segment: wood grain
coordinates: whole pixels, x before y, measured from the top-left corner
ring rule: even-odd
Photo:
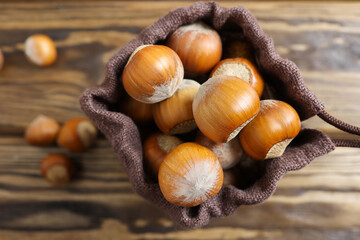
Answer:
[[[107,60],[114,52],[137,35],[143,29],[174,8],[188,5],[192,2],[159,2],[155,4],[148,2],[116,2],[108,3],[92,2],[85,4],[81,2],[58,4],[60,3],[0,3],[0,17],[5,23],[0,26],[0,35],[5,37],[0,38],[0,45],[4,52],[6,60],[4,68],[0,75],[0,111],[7,116],[0,119],[0,131],[21,133],[26,125],[37,115],[44,112],[62,122],[68,119],[82,114],[77,100],[84,89],[101,82],[104,76],[104,67]],[[359,56],[358,39],[360,31],[358,13],[360,4],[352,3],[345,3],[325,5],[321,3],[258,3],[244,2],[243,6],[249,8],[257,18],[264,31],[273,37],[277,49],[282,56],[294,61],[302,71],[307,85],[326,105],[331,113],[351,123],[359,125],[360,113],[348,114],[356,107],[349,100],[353,94],[359,94]],[[53,38],[58,48],[59,58],[55,65],[48,68],[41,69],[28,63],[23,54],[23,42],[30,35],[38,32],[45,33]],[[225,7],[237,6],[237,2],[220,2]],[[343,84],[340,92],[339,81]]]
[[[63,2],[49,1],[13,2],[0,2],[0,46],[5,56],[5,67],[0,73],[0,239],[8,240],[19,239],[39,240],[48,239],[87,239],[302,239],[360,239],[360,164],[360,149],[339,148],[327,155],[319,158],[300,171],[288,173],[281,181],[275,194],[263,204],[252,206],[242,206],[231,216],[221,219],[214,219],[205,228],[188,231],[179,228],[164,214],[133,192],[126,174],[107,140],[100,137],[95,146],[83,154],[71,154],[54,146],[40,148],[27,145],[22,136],[25,127],[37,114],[44,113],[62,122],[82,114],[78,102],[79,95],[87,88],[100,83],[104,76],[104,68],[109,57],[146,27],[175,7],[190,6],[193,1],[111,1],[107,2],[67,1]],[[352,124],[360,126],[360,109],[359,105],[360,85],[360,2],[293,2],[279,1],[273,2],[245,1],[240,4],[247,7],[257,18],[264,31],[271,36],[280,55],[293,61],[299,66],[306,84],[324,104],[330,113]],[[41,177],[39,166],[41,160],[47,153],[66,153],[75,161],[78,171],[74,182],[66,188],[53,188]],[[41,32],[53,37],[58,49],[59,57],[55,65],[48,68],[39,68],[30,64],[23,55],[23,43],[28,35]],[[304,122],[302,126],[321,129],[334,138],[360,138],[343,133],[315,117]],[[221,6],[229,7],[240,5],[238,1],[220,1]]]
[[[40,160],[49,153],[61,152],[68,154],[54,146],[44,149],[27,145],[21,137],[0,137],[0,236],[8,240],[16,239],[25,235],[30,239],[70,239],[76,236],[76,239],[113,239],[121,235],[125,239],[236,239],[240,236],[247,239],[312,239],[332,239],[327,236],[345,236],[341,239],[353,239],[360,234],[360,223],[358,219],[360,208],[358,201],[360,197],[360,162],[359,157],[360,149],[338,149],[326,156],[318,158],[309,166],[299,171],[289,173],[282,179],[274,196],[261,205],[240,207],[232,216],[222,219],[214,219],[209,226],[198,230],[185,231],[174,225],[168,217],[141,198],[133,193],[125,173],[112,151],[111,147],[105,139],[99,139],[96,147],[83,154],[70,154],[80,170],[74,182],[66,188],[54,188],[42,179],[39,169]],[[305,234],[306,238],[299,238]]]

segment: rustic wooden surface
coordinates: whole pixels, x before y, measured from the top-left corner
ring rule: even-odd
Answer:
[[[160,211],[132,192],[125,173],[107,141],[100,137],[95,147],[83,154],[72,154],[80,171],[75,180],[69,187],[60,189],[53,188],[46,183],[39,174],[39,162],[47,153],[66,152],[54,146],[42,148],[27,145],[22,136],[25,127],[37,114],[44,113],[63,122],[72,117],[83,115],[79,107],[78,98],[83,90],[102,81],[106,61],[115,51],[137,35],[140,31],[173,8],[193,4],[189,2],[168,1],[148,2],[62,2],[0,3],[0,47],[5,55],[5,67],[0,73],[0,240],[22,239],[36,240],[49,239],[260,239],[360,239],[360,149],[339,148],[328,155],[318,158],[309,166],[300,171],[289,173],[282,179],[276,192],[270,199],[261,205],[241,207],[232,216],[222,219],[214,219],[206,228],[185,231],[176,226]],[[278,52],[284,57],[293,60],[301,70],[307,86],[318,96],[331,114],[355,125],[360,126],[360,4],[355,2],[339,3],[309,2],[246,2],[241,4],[252,11],[265,31],[273,37]],[[23,54],[23,43],[28,35],[39,32],[47,34],[54,39],[58,49],[59,57],[55,65],[48,68],[41,69],[28,63]],[[303,123],[304,127],[312,127],[325,131],[332,137],[356,138],[332,128],[316,117]],[[228,7],[235,6],[240,3],[222,1],[221,5]]]

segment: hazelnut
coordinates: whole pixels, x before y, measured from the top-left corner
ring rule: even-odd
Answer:
[[[183,79],[184,73],[183,66],[179,57],[173,50],[168,47],[159,45],[144,45],[137,48],[130,57],[123,71],[122,79],[124,88],[130,96],[139,101],[145,103],[156,103],[171,97],[174,93]]]
[[[169,37],[167,41],[166,45],[173,49],[179,56],[184,66],[185,72],[189,73],[191,76],[195,76],[200,75],[206,73],[212,69],[215,65],[221,58],[222,52],[222,45],[220,37],[218,33],[213,29],[207,25],[202,22],[197,22],[188,25],[182,26],[175,30]]]
[[[208,138],[199,131],[196,138],[196,142],[203,146],[207,147],[209,149],[215,154],[223,169],[228,169],[236,165],[240,160],[243,155],[244,154],[240,144],[237,138],[235,138],[230,141],[226,143],[221,143],[215,142]]]
[[[295,109],[285,102],[277,100],[262,100],[260,110],[256,117],[247,125],[242,130],[239,135],[241,145],[246,153],[251,157],[255,159],[260,160],[278,157],[282,155],[288,145],[292,140],[300,132],[301,126],[300,119]]]
[[[26,129],[25,134],[26,141],[30,144],[35,145],[48,145],[55,142],[59,131],[60,127],[58,123],[55,119],[42,115],[39,115],[30,123]]]
[[[156,124],[160,130],[166,134],[180,134],[189,132],[197,128],[195,121],[193,117],[192,104],[194,98],[200,86],[196,81],[184,79],[177,90],[173,96],[161,102],[157,103],[153,105],[153,116]]]
[[[255,90],[245,81],[237,77],[223,75],[219,75],[211,78],[203,84],[200,87],[193,101],[193,112],[194,118],[198,127],[205,136],[216,142],[227,142],[234,138],[239,132],[258,113],[260,106],[260,100]]]
[[[62,126],[58,135],[57,141],[58,145],[72,152],[81,152],[89,148],[94,142],[97,136],[97,129],[90,120],[83,118],[75,118],[68,121]]]
[[[220,75],[225,75],[238,77],[244,80],[250,84],[252,88],[256,91],[260,98],[262,94],[264,89],[264,81],[260,74],[256,68],[251,62],[244,58],[235,58],[231,59],[226,59],[219,62],[213,69],[209,77]]]
[[[41,165],[41,171],[44,178],[51,184],[55,186],[64,186],[68,184],[73,176],[75,172],[75,167],[73,163],[69,158],[62,154],[50,154],[42,160]]]
[[[54,43],[51,38],[45,35],[41,34],[36,34],[27,38],[25,42],[25,54],[28,59],[33,63],[36,65],[41,66],[43,67],[52,65],[55,61],[57,57],[57,52],[56,47]]]
[[[225,48],[224,51],[224,57],[227,58],[244,58],[248,60],[253,63],[255,63],[255,55],[253,46],[249,41],[243,40],[235,40],[237,41],[232,41],[227,43]]]
[[[145,160],[151,171],[157,177],[160,165],[163,160],[168,153],[176,147],[182,143],[182,141],[178,138],[174,136],[167,135],[159,133],[156,133],[152,135],[145,141],[144,146],[144,154]]]
[[[161,191],[166,199],[173,204],[185,207],[190,207],[198,205],[217,194],[221,188],[223,183],[223,171],[219,162],[213,152],[205,147],[195,143],[184,143],[171,150],[160,165],[158,178]]]
[[[152,105],[140,102],[127,95],[125,99],[121,102],[120,109],[121,112],[133,119],[136,123],[141,124],[145,124],[150,123],[153,119],[152,109]]]

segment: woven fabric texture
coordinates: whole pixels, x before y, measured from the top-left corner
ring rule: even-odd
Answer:
[[[158,184],[152,183],[144,170],[142,147],[138,128],[128,116],[112,110],[112,106],[118,104],[120,97],[124,92],[121,81],[122,71],[131,53],[140,45],[161,43],[169,34],[182,25],[198,21],[204,21],[218,31],[223,39],[240,37],[248,39],[253,44],[260,70],[277,99],[283,100],[291,104],[298,112],[302,121],[317,114],[324,109],[322,104],[304,84],[299,70],[293,62],[282,58],[276,53],[272,39],[263,32],[256,19],[249,11],[242,7],[224,8],[213,2],[198,2],[191,6],[173,10],[152,25],[143,30],[139,36],[128,43],[113,56],[106,65],[106,73],[104,82],[99,86],[86,90],[80,98],[81,107],[85,113],[104,134],[110,141],[114,150],[121,161],[135,192],[164,211],[176,222],[180,225],[187,228],[194,228],[206,225],[212,217],[223,217],[231,214],[241,205],[257,204],[269,198],[276,188],[278,182],[286,172],[301,169],[317,157],[332,151],[335,147],[334,143],[325,135],[317,130],[307,129],[302,129],[300,133],[289,146],[282,157],[265,161],[265,172],[253,185],[244,190],[231,186],[223,187],[216,196],[195,207],[187,208],[176,206],[166,201],[162,195]]]

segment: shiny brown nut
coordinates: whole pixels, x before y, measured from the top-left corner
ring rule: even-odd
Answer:
[[[254,49],[252,45],[249,41],[243,40],[235,40],[237,41],[232,41],[226,44],[224,50],[224,58],[245,58],[253,63],[255,63],[255,58]]]
[[[39,115],[30,123],[26,129],[25,134],[25,138],[28,143],[34,145],[48,145],[55,142],[57,136],[60,129],[60,126],[56,120],[43,115]]]
[[[178,55],[171,48],[160,45],[142,45],[136,49],[129,58],[127,63],[124,68],[122,76],[122,80],[125,91],[133,98],[141,102],[150,104],[162,101],[172,96],[180,84],[183,79],[184,73],[184,69],[181,61]]]
[[[211,73],[209,77],[215,77],[213,76],[221,75],[234,76],[244,80],[249,83],[252,88],[256,91],[260,98],[262,94],[264,89],[264,81],[262,77],[257,69],[251,62],[244,58],[232,58],[230,59],[225,59],[216,64]]]
[[[169,37],[166,44],[176,52],[179,56],[184,66],[185,71],[191,76],[195,76],[203,74],[211,70],[212,67],[220,60],[222,53],[222,44],[221,39],[218,33],[213,29],[209,26],[202,22],[194,23],[182,26],[175,30]]]
[[[89,148],[94,142],[97,136],[97,129],[90,120],[83,118],[75,118],[68,121],[61,127],[57,140],[58,145],[72,152],[82,152]]]
[[[36,34],[27,38],[25,42],[25,54],[29,61],[35,64],[36,65],[41,66],[43,67],[52,65],[55,61],[57,57],[57,52],[56,47],[52,39],[49,37],[43,34]]]
[[[212,151],[217,157],[221,165],[224,170],[227,169],[231,168],[237,164],[240,160],[244,153],[239,141],[237,138],[235,138],[228,142],[224,143],[215,142],[208,138],[203,134],[199,130],[195,141],[201,145],[206,147]]]
[[[189,132],[193,130],[197,127],[193,117],[192,104],[194,98],[200,86],[200,84],[193,80],[184,79],[177,90],[174,95],[167,99],[153,105],[153,114],[154,120],[159,129],[166,134],[181,134]]]
[[[297,136],[301,129],[301,120],[295,109],[290,105],[285,102],[277,100],[262,100],[260,110],[254,119],[247,125],[243,128],[239,135],[241,145],[245,152],[254,159],[261,160],[279,157],[283,154],[286,148],[295,137]]]
[[[250,122],[257,114],[260,108],[260,100],[255,90],[245,81],[237,77],[223,75],[219,75],[211,78],[201,85],[193,101],[193,115],[197,125],[201,132],[207,137],[216,142],[227,142],[234,138],[244,126]]]
[[[144,144],[144,157],[147,165],[150,169],[153,175],[157,177],[160,166],[160,165],[167,154],[172,150],[179,145],[183,143],[180,139],[174,136],[158,133],[154,133],[148,138],[147,139]]]
[[[41,163],[41,172],[43,176],[48,182],[54,186],[64,186],[68,184],[71,180],[74,175],[75,171],[75,167],[73,163],[69,158],[62,154],[50,154],[43,159]]]
[[[120,103],[119,110],[123,113],[131,118],[137,123],[140,124],[145,124],[150,123],[153,119],[152,109],[152,105],[140,102],[127,95],[124,98]]]
[[[178,146],[168,153],[160,166],[158,177],[160,189],[166,200],[176,205],[184,207],[192,207],[198,205],[217,194],[220,190],[223,184],[223,171],[219,162],[213,152],[207,148],[195,143],[183,143]]]

